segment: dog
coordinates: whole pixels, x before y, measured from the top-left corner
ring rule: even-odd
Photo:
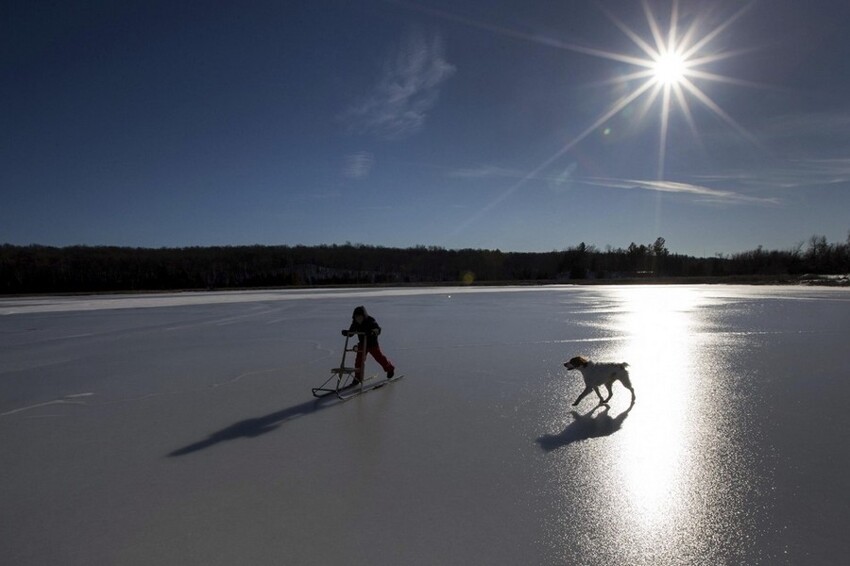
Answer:
[[[636,397],[627,369],[628,363],[595,363],[587,358],[581,356],[577,356],[562,364],[569,370],[577,370],[582,374],[586,387],[571,406],[577,406],[591,391],[595,391],[600,401],[600,405],[605,404],[611,399],[613,383],[618,380],[631,392],[632,398],[631,404],[634,404]],[[607,388],[608,396],[604,400],[600,393],[598,387],[603,385]]]

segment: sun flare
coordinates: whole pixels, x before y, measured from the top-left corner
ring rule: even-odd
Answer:
[[[742,0],[740,7],[725,19],[713,26],[713,12],[680,14],[679,0],[670,0],[669,18],[659,18],[653,11],[648,0],[641,0],[646,27],[643,32],[637,31],[602,6],[598,6],[605,15],[631,42],[635,49],[618,52],[531,34],[514,29],[475,20],[440,10],[420,7],[415,8],[436,16],[509,37],[537,43],[618,63],[615,74],[593,86],[614,86],[613,93],[616,98],[581,130],[562,145],[556,152],[501,193],[482,209],[456,229],[457,234],[531,180],[536,178],[590,136],[598,132],[610,132],[610,120],[631,107],[638,106],[638,110],[630,113],[637,120],[648,118],[651,109],[657,108],[659,138],[656,179],[664,181],[671,116],[677,113],[683,118],[697,143],[701,145],[696,119],[692,107],[702,107],[755,146],[761,146],[760,142],[712,99],[704,85],[712,83],[764,88],[760,84],[719,74],[710,68],[715,64],[733,58],[746,51],[729,49],[717,44],[721,36],[755,4],[756,0]],[[635,26],[641,26],[639,19],[631,23]]]
[[[642,116],[646,115],[648,109],[657,104],[660,108],[659,117],[659,144],[657,174],[659,180],[664,178],[665,165],[670,118],[676,108],[680,112],[695,138],[699,138],[691,105],[703,106],[742,136],[758,146],[757,140],[720,107],[703,89],[700,83],[712,82],[750,86],[761,86],[711,72],[705,67],[735,56],[737,51],[707,48],[752,6],[752,2],[747,2],[733,14],[717,26],[706,31],[703,18],[693,15],[686,26],[680,19],[678,0],[672,0],[672,8],[666,26],[655,15],[646,0],[641,1],[649,33],[642,35],[607,10],[603,10],[608,18],[638,49],[633,53],[621,53],[574,45],[562,45],[566,49],[632,66],[636,69],[601,83],[627,86],[626,92],[607,109],[586,129],[572,140],[545,166],[606,124],[609,120],[640,99],[644,99]]]
[[[664,86],[671,86],[681,84],[685,76],[687,65],[687,61],[680,53],[674,52],[670,52],[662,55],[655,60],[655,64],[653,68],[655,81]]]

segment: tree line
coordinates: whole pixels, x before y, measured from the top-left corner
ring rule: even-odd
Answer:
[[[663,237],[649,244],[631,244],[627,247],[599,249],[583,243],[555,252],[503,252],[499,250],[469,249],[450,250],[439,247],[394,248],[356,244],[305,246],[244,246],[161,248],[157,249],[102,246],[53,247],[38,245],[21,246],[8,244],[0,245],[0,294],[127,291],[155,291],[185,289],[224,289],[327,285],[534,282],[676,278],[755,277],[790,277],[805,274],[850,274],[850,234],[846,242],[832,243],[818,235],[792,249],[781,251],[754,250],[728,255],[700,258],[670,252]]]

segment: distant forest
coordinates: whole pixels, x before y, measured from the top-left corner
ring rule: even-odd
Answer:
[[[225,289],[324,285],[567,282],[654,280],[677,278],[787,281],[808,274],[850,274],[850,235],[845,243],[830,243],[820,235],[787,251],[756,250],[701,259],[669,252],[663,237],[649,244],[631,244],[626,248],[598,248],[582,243],[561,251],[527,253],[472,249],[450,250],[437,247],[390,248],[356,244],[309,246],[229,246],[225,247],[147,248],[73,246],[64,247],[1,245],[0,250],[0,294],[175,290],[182,289]]]

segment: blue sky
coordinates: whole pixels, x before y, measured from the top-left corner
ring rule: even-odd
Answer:
[[[0,20],[0,198],[0,241],[18,244],[159,246],[342,243],[347,241],[386,246],[428,245],[530,251],[559,250],[583,241],[600,247],[647,243],[662,235],[672,251],[704,256],[756,248],[787,249],[817,233],[844,242],[850,228],[850,6],[845,0],[592,1],[295,0],[286,2],[5,2]],[[660,47],[684,55],[669,81],[656,73],[653,53]]]

